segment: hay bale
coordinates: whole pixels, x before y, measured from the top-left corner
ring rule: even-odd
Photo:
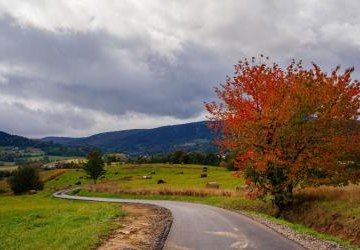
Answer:
[[[165,184],[167,182],[165,180],[161,179],[160,178],[157,182],[157,184]]]
[[[30,190],[28,193],[32,195],[37,193],[37,191],[35,190]]]
[[[216,182],[209,182],[206,184],[206,188],[220,189],[219,188],[219,184]]]
[[[202,178],[206,178],[207,177],[207,173],[206,172],[202,172],[200,177]]]

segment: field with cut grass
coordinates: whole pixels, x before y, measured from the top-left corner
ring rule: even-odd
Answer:
[[[207,182],[211,182],[215,181],[219,183],[221,189],[234,189],[238,186],[243,186],[243,180],[232,176],[230,172],[223,168],[211,166],[207,166],[207,178],[200,178],[203,166],[198,165],[172,164],[146,164],[138,165],[124,164],[122,165],[108,166],[106,178],[111,180],[125,180],[118,183],[122,187],[128,187],[145,188],[158,187],[157,180],[160,179],[164,179],[167,183],[162,185],[175,188],[204,188]],[[141,178],[144,176],[152,176],[152,179],[144,180]]]
[[[0,165],[0,171],[12,171],[18,168],[18,166],[13,162],[2,162]]]
[[[231,175],[231,172],[219,167],[207,166],[207,177],[203,178],[200,177],[203,170],[202,166],[196,165],[166,164],[146,164],[142,165],[125,165],[111,166],[107,167],[107,173],[105,179],[100,183],[96,185],[86,185],[87,190],[106,192],[141,195],[156,195],[160,194],[165,195],[204,196],[232,196],[237,195],[236,188],[244,185],[242,180]],[[213,189],[205,188],[208,182],[215,182],[220,185],[220,189]],[[158,184],[158,180],[163,180],[167,183]],[[143,178],[146,177],[151,179]]]
[[[107,171],[104,178],[98,181],[97,185],[93,185],[91,180],[87,179],[83,171],[79,170],[66,170],[67,172],[59,178],[52,180],[45,185],[48,189],[55,190],[64,187],[76,186],[80,182],[86,189],[100,192],[125,193],[137,195],[158,195],[156,194],[171,195],[200,196],[233,196],[241,193],[236,191],[236,187],[243,187],[243,180],[232,176],[230,172],[220,167],[207,166],[207,178],[200,178],[203,166],[195,165],[167,164],[148,164],[140,165],[120,164],[113,166],[106,166]],[[208,182],[217,182],[220,186],[219,190],[205,188]],[[161,184],[156,184],[161,179],[167,183]],[[143,176],[151,176],[151,179],[144,179]]]

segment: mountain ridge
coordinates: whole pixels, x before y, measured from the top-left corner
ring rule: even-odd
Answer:
[[[208,128],[205,121],[174,125],[168,125],[150,129],[133,129],[114,131],[104,132],[85,137],[47,137],[40,139],[41,141],[57,143],[62,145],[71,146],[91,146],[96,147],[107,153],[120,152],[131,154],[157,154],[173,152],[177,150],[190,151],[215,152],[216,148],[211,142],[214,138],[213,133]]]

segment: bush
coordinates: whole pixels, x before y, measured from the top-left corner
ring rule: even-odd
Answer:
[[[8,180],[8,182],[10,186],[12,191],[16,194],[20,194],[30,190],[42,190],[43,188],[43,183],[40,179],[39,175],[39,171],[35,168],[26,166],[22,167],[20,167],[12,173],[12,174]]]

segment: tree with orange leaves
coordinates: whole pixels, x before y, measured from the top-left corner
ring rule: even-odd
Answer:
[[[293,61],[284,69],[277,64],[264,63],[263,55],[257,63],[255,59],[240,61],[235,67],[235,76],[227,78],[225,83],[215,89],[219,102],[206,103],[205,106],[210,114],[210,127],[218,133],[217,142],[223,150],[230,151],[235,157],[234,163],[236,168],[244,173],[251,195],[255,197],[263,197],[270,194],[273,198],[274,204],[281,210],[292,204],[293,200],[293,190],[308,185],[330,184],[343,185],[360,182],[360,168],[348,156],[358,155],[360,151],[360,132],[358,119],[360,114],[360,83],[351,79],[354,68],[346,69],[343,73],[339,73],[340,66],[328,74],[321,70],[319,66],[313,63],[311,69],[305,69],[301,61],[297,62]]]

